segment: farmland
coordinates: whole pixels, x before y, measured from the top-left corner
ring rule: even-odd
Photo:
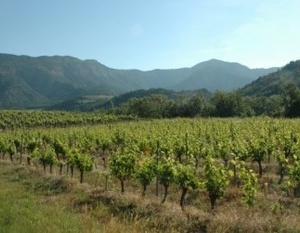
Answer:
[[[36,125],[33,123],[25,127],[22,122],[14,122],[13,127],[3,128],[0,134],[0,147],[2,186],[1,200],[6,196],[23,201],[15,190],[23,190],[24,195],[29,195],[30,208],[51,213],[56,211],[55,207],[66,210],[59,214],[60,218],[76,222],[73,226],[80,232],[84,226],[87,232],[243,232],[296,232],[300,227],[297,217],[299,213],[300,156],[299,137],[300,121],[296,119],[246,118],[245,119],[233,118],[228,119],[210,118],[146,120],[131,119],[94,121],[76,123],[73,117],[68,116],[65,123]],[[56,122],[56,115],[47,113],[52,117],[52,122]],[[27,218],[40,218],[29,213]],[[10,224],[14,222],[8,221],[0,225]],[[10,117],[6,115],[6,119],[17,119]],[[40,219],[40,228],[44,223]],[[29,118],[25,122],[32,122]],[[56,225],[55,220],[51,224]]]

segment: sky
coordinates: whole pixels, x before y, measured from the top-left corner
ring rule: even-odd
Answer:
[[[119,69],[137,69],[141,70],[164,69],[191,67],[199,63],[213,58],[231,62],[237,62],[252,68],[263,68],[283,66],[291,61],[300,59],[300,0],[147,0],[23,0],[0,0],[0,53],[5,53],[18,55],[39,56],[67,55],[83,59],[94,59],[109,67]]]

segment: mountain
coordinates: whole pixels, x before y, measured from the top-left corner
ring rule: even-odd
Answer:
[[[227,91],[231,91],[234,89],[240,88],[256,79],[261,76],[275,71],[278,68],[262,69],[251,69],[245,66],[238,63],[232,63],[213,59],[208,61],[200,63],[191,68],[190,71],[189,76],[181,82],[175,86],[175,90],[186,89],[196,89],[205,88],[210,91],[220,90]]]
[[[0,107],[12,107],[17,108],[42,106],[56,103],[83,95],[102,94],[120,94],[135,89],[143,88],[143,85],[137,84],[134,77],[130,77],[123,76],[121,72],[107,67],[93,60],[82,61],[76,58],[65,56],[60,56],[48,57],[44,56],[35,58],[27,56],[17,56],[4,54],[0,54]]]
[[[170,89],[178,91],[183,90],[188,90],[205,89],[212,91],[218,89],[228,91],[239,88],[261,76],[274,71],[274,69],[250,69],[237,63],[232,63],[216,60],[212,60],[201,63],[191,68],[164,70],[141,71],[139,70],[120,70],[110,68],[94,60],[83,60],[68,56],[46,56],[38,57],[20,56],[5,54],[0,54],[0,108],[33,108],[47,106],[78,98],[82,96],[111,95],[117,95],[140,89],[161,88]]]
[[[282,87],[289,83],[292,83],[300,87],[300,60],[296,60],[298,61],[293,61],[277,71],[261,77],[247,85],[240,90],[244,95],[253,96],[269,96],[278,94],[282,91]]]

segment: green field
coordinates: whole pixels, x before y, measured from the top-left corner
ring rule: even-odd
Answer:
[[[139,224],[128,222],[112,215],[109,211],[109,207],[99,203],[92,206],[89,205],[89,197],[86,191],[88,186],[80,185],[76,181],[54,176],[40,176],[43,175],[34,169],[26,168],[22,166],[13,166],[2,161],[0,165],[0,233],[27,233],[44,232],[46,233],[59,232],[63,233],[68,232],[125,232],[141,232]]]
[[[300,226],[298,219],[300,208],[299,190],[300,178],[300,120],[261,118],[237,119],[199,119],[185,119],[115,122],[85,126],[70,126],[51,128],[35,127],[26,130],[22,128],[2,131],[0,135],[1,179],[0,204],[1,202],[0,223],[2,232],[235,232],[299,232]]]

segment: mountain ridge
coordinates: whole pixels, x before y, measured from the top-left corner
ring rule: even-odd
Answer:
[[[262,74],[266,74],[275,71],[274,68],[270,69],[262,69],[260,74],[256,71],[238,63],[232,63],[214,59],[199,63],[190,68],[166,69],[156,69],[148,71],[142,71],[137,69],[125,70],[110,68],[95,60],[91,59],[81,60],[71,56],[45,56],[33,57],[25,55],[0,54],[0,90],[2,93],[0,96],[0,108],[26,108],[42,106],[47,106],[85,95],[116,95],[140,89],[161,88],[176,90],[193,90],[205,88],[210,91],[221,89],[225,91],[229,91],[239,88],[248,83],[256,79]],[[239,75],[234,75],[235,70],[240,70]],[[208,66],[208,68],[200,68],[204,66]]]

